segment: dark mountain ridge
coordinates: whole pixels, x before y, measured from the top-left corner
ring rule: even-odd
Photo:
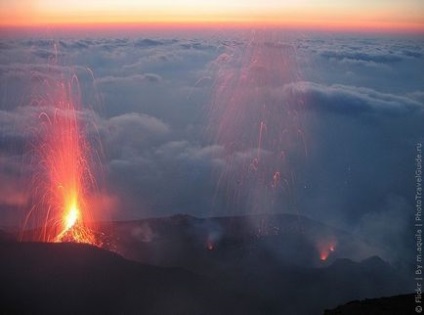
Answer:
[[[123,256],[107,254],[100,249],[82,245],[62,244],[10,245],[5,255],[10,255],[9,271],[15,268],[34,271],[26,274],[30,283],[35,283],[34,274],[42,274],[36,277],[63,280],[54,283],[56,287],[68,282],[67,275],[89,274],[72,286],[85,288],[74,296],[82,306],[89,302],[79,300],[84,296],[93,296],[88,301],[102,299],[97,294],[103,290],[109,292],[106,299],[110,304],[116,294],[116,302],[106,309],[133,311],[132,305],[144,310],[144,314],[178,314],[179,310],[185,314],[226,314],[226,310],[231,309],[231,314],[274,314],[296,315],[320,314],[325,310],[352,300],[394,295],[411,292],[409,277],[377,256],[367,255],[375,250],[345,232],[301,216],[281,214],[265,215],[206,218],[197,218],[185,215],[120,222],[98,223],[98,235],[106,235],[110,239],[107,248]],[[26,272],[15,272],[16,278],[7,278],[9,284],[26,282],[25,278],[18,278]],[[97,275],[91,283],[94,289],[99,286],[100,290],[85,291],[91,286],[83,282],[91,279],[91,270]],[[28,296],[32,293],[23,288],[18,288],[12,296],[22,291]],[[78,248],[84,246],[83,250],[69,254],[69,248]],[[25,259],[32,262],[38,270],[24,264]],[[48,258],[52,253],[49,245],[53,246],[56,257]],[[175,301],[176,292],[183,296]],[[111,275],[111,280],[104,279],[104,275]],[[170,305],[170,309],[164,309],[162,304]],[[137,304],[137,300],[144,301],[142,306]],[[96,310],[92,303],[88,309]],[[202,312],[205,307],[209,313]],[[248,311],[243,309],[245,304]]]

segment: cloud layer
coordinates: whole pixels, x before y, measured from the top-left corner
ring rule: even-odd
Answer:
[[[82,105],[79,110],[80,120],[86,122],[89,141],[99,142],[103,173],[102,189],[113,199],[113,218],[122,219],[185,213],[201,216],[259,212],[296,212],[369,236],[379,244],[386,240],[375,235],[382,227],[372,222],[383,221],[388,225],[409,221],[413,208],[413,176],[415,143],[424,141],[423,77],[420,70],[424,68],[424,43],[416,39],[385,37],[333,37],[315,34],[301,37],[284,37],[280,34],[253,36],[233,33],[217,36],[120,38],[1,40],[0,45],[0,174],[0,209],[23,208],[31,184],[19,185],[31,172],[31,163],[26,163],[37,126],[37,113],[55,104],[50,82],[72,82],[75,100]],[[403,234],[395,232],[402,238],[392,242],[400,249],[404,244]],[[3,222],[13,222],[9,213]]]

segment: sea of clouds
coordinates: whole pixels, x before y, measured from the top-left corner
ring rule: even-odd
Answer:
[[[28,150],[37,134],[37,113],[55,105],[44,101],[42,108],[37,105],[37,97],[49,95],[49,82],[77,80],[81,103],[79,110],[80,120],[86,122],[88,138],[96,138],[101,145],[96,148],[101,166],[99,207],[114,219],[127,219],[184,213],[199,216],[242,214],[251,211],[246,203],[233,203],[227,189],[220,189],[220,175],[244,159],[251,159],[258,148],[253,145],[229,152],[213,131],[215,100],[235,102],[218,96],[221,86],[230,83],[255,61],[242,59],[254,47],[272,47],[273,51],[290,51],[291,58],[281,59],[295,64],[295,73],[286,75],[291,80],[263,81],[255,87],[257,95],[271,93],[273,102],[283,104],[288,98],[302,100],[302,107],[295,111],[301,119],[307,154],[306,158],[291,161],[287,166],[294,170],[295,180],[290,179],[290,189],[276,196],[263,212],[295,212],[348,230],[400,253],[408,242],[414,211],[414,163],[417,142],[424,142],[424,42],[423,37],[331,34],[287,34],[282,31],[273,31],[273,35],[257,41],[258,34],[223,32],[208,35],[154,36],[140,32],[139,36],[118,37],[9,38],[0,40],[0,216],[4,219],[2,225],[15,224],[27,205],[31,182],[28,178],[36,166],[28,162]],[[287,195],[296,203],[289,210],[284,200]],[[261,183],[257,183],[244,193],[251,194]],[[266,198],[270,194],[259,192],[260,198]],[[251,128],[235,123],[236,128]],[[229,81],[222,80],[223,72]],[[230,153],[232,166],[228,166]]]

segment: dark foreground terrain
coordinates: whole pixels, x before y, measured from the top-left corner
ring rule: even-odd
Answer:
[[[91,246],[78,244],[14,243],[0,243],[0,292],[1,314],[258,314],[262,311],[246,297],[236,295],[216,285],[213,281],[179,269],[167,269],[140,264],[126,260],[115,254]]]
[[[352,301],[392,296],[413,292],[409,275],[394,267],[377,256],[366,255],[373,252],[372,248],[348,234],[304,217],[289,215],[273,215],[199,219],[188,216],[178,216],[126,222],[109,223],[99,227],[99,235],[108,235],[108,248],[117,253],[86,245],[68,244],[16,243],[6,236],[0,246],[0,304],[6,313],[79,314],[155,314],[162,315],[173,314],[261,315],[265,314],[302,315],[322,315],[324,311]]]
[[[416,305],[414,301],[414,294],[410,294],[408,295],[402,295],[391,297],[387,297],[376,299],[372,299],[360,301],[353,301],[346,304],[338,307],[332,310],[326,310],[324,315],[408,315],[419,314],[415,310]]]

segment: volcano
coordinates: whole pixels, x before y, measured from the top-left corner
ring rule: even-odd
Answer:
[[[5,233],[1,245],[2,262],[0,268],[1,303],[9,313],[65,313],[180,314],[321,314],[326,309],[332,309],[348,301],[398,295],[412,292],[408,275],[377,256],[362,258],[373,249],[363,241],[356,239],[348,233],[298,215],[276,214],[272,215],[199,218],[185,215],[121,222],[110,222],[96,225],[100,228],[96,234],[110,236],[109,247],[113,252],[85,244],[14,243]],[[320,259],[323,244],[328,244],[329,255],[326,261]]]

